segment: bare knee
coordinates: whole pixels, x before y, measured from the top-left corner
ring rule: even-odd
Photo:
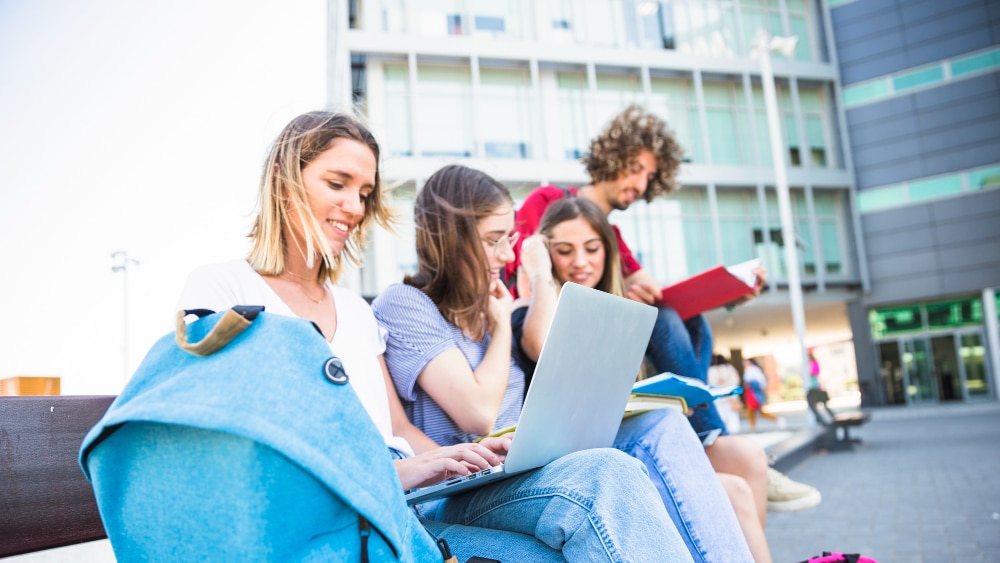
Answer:
[[[725,473],[717,473],[718,478],[722,484],[739,520],[744,522],[744,518],[756,518],[757,512],[756,506],[752,490],[746,480],[736,475]]]

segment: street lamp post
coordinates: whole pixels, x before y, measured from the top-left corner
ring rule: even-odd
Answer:
[[[116,251],[111,254],[112,260],[116,261],[111,268],[113,273],[121,272],[123,275],[123,336],[122,351],[123,371],[123,379],[127,382],[129,378],[129,329],[128,271],[130,266],[138,265],[139,261],[128,256],[127,251]]]
[[[800,375],[804,391],[809,388],[809,367],[808,352],[805,342],[806,329],[802,290],[798,264],[797,238],[793,224],[786,167],[784,157],[785,150],[780,128],[774,78],[771,65],[771,51],[779,52],[789,58],[794,51],[798,40],[796,36],[786,37],[770,37],[767,31],[759,29],[755,38],[754,54],[760,58],[761,74],[775,179],[775,186],[778,202],[793,324],[799,345],[801,361]]]

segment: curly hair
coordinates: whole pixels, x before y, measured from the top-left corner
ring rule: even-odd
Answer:
[[[641,149],[648,149],[654,154],[657,161],[657,170],[642,197],[648,202],[652,201],[655,197],[668,194],[677,188],[676,177],[683,155],[683,151],[664,121],[634,103],[612,119],[603,130],[591,143],[589,152],[582,157],[581,161],[586,167],[592,182],[615,181],[623,171],[629,169],[635,162]]]

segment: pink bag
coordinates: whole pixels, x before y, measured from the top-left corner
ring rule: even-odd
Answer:
[[[847,554],[836,552],[823,552],[822,556],[813,557],[799,563],[838,563],[842,562],[851,563],[878,563],[874,559],[856,554]]]

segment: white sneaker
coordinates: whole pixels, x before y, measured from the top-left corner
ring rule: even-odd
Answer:
[[[777,421],[776,422],[777,428],[781,430],[785,430],[788,426],[787,421],[784,417],[778,417]]]
[[[820,504],[822,498],[820,492],[813,487],[795,481],[772,468],[768,468],[768,511],[777,512],[791,512],[810,508]]]

